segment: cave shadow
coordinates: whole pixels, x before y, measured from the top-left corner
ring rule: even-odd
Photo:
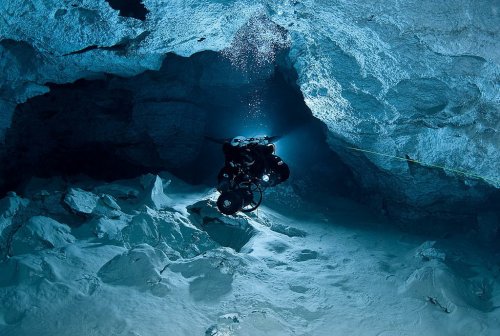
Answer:
[[[276,144],[278,154],[291,166],[292,174],[289,183],[295,186],[302,185],[299,191],[306,194],[322,191],[345,195],[353,194],[356,183],[350,170],[326,144],[326,126],[311,114],[296,83],[297,76],[285,53],[260,72],[248,73],[234,67],[228,59],[216,52],[204,51],[187,58],[168,53],[159,71],[149,71],[127,78],[107,74],[95,79],[83,79],[67,84],[48,84],[50,92],[30,99],[16,108],[11,127],[7,130],[1,170],[3,192],[22,189],[22,184],[32,176],[43,177],[59,176],[68,177],[83,174],[99,180],[109,181],[167,170],[189,183],[213,186],[218,172],[224,162],[221,146],[205,139],[205,136],[224,139],[235,136],[278,135],[282,137]]]
[[[105,0],[111,8],[119,11],[119,15],[125,17],[129,17],[144,21],[149,11],[145,6],[141,0]]]

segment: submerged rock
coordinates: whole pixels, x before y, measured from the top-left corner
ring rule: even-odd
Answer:
[[[103,282],[116,285],[133,286],[137,286],[144,289],[160,282],[162,278],[160,272],[165,266],[168,260],[162,252],[146,244],[136,246],[136,247],[114,258],[107,263],[99,270],[98,275]]]
[[[105,205],[111,209],[120,211],[121,209],[119,205],[118,205],[116,201],[112,196],[108,195],[102,195],[100,199],[100,202]]]
[[[167,206],[171,204],[171,200],[164,192],[164,188],[168,186],[172,181],[168,181],[164,184],[162,178],[158,176],[150,175],[144,175],[141,181],[145,190],[143,194],[143,203],[148,206],[154,209],[158,210]]]
[[[446,254],[440,250],[434,247],[434,246],[436,242],[434,241],[426,241],[416,249],[415,256],[415,257],[420,259],[424,261],[429,261],[434,259],[439,261],[444,262],[446,258]]]
[[[125,242],[131,246],[140,245],[138,244],[146,243],[154,246],[158,244],[160,240],[157,223],[155,219],[149,213],[145,212],[138,215],[134,216],[130,222],[122,231],[123,237]],[[178,239],[181,241],[182,237],[179,233]]]
[[[90,192],[88,192],[78,188],[71,188],[64,197],[63,202],[70,210],[76,214],[85,216],[89,215],[93,212],[97,205],[99,198],[98,196]]]
[[[29,201],[20,197],[15,193],[11,193],[4,198],[0,200],[0,214],[1,218],[8,218],[14,216],[19,209],[23,206],[24,206],[28,205]]]
[[[8,196],[0,200],[0,260],[12,253],[11,248],[12,237],[16,231],[23,224],[24,217],[18,215],[30,204],[30,200],[19,197],[16,193],[10,193]]]
[[[30,200],[24,199],[13,193],[4,198],[0,200],[0,238],[4,239],[4,230],[12,224],[12,219],[20,208],[27,206]]]
[[[462,309],[469,306],[483,312],[489,312],[494,309],[491,294],[492,289],[486,280],[479,282],[461,277],[443,264],[433,260],[429,265],[415,270],[402,285],[398,288],[398,292],[406,294],[434,305],[436,309],[440,310],[445,313],[452,313],[458,309]]]
[[[244,215],[227,216],[220,213],[217,208],[216,204],[211,200],[203,200],[186,207],[190,214],[189,219],[200,229],[207,233],[210,238],[219,244],[233,249],[239,253],[244,247],[258,232],[251,223],[251,219]]]
[[[75,239],[71,233],[71,229],[66,225],[60,223],[50,218],[42,216],[36,216],[29,219],[27,223],[17,230],[13,237],[11,246],[12,254],[16,255],[33,252],[39,250],[62,247],[75,241]]]
[[[122,230],[126,227],[127,223],[122,219],[112,219],[104,217],[100,217],[92,220],[89,223],[85,224],[93,228],[93,233],[99,238],[103,238],[111,240],[121,241],[123,240],[122,235]]]

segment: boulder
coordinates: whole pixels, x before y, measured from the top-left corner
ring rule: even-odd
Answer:
[[[154,286],[160,282],[162,278],[160,273],[168,261],[165,255],[160,251],[146,244],[142,244],[112,259],[99,270],[98,275],[103,282],[115,285],[130,286],[136,286],[143,289]]]
[[[164,188],[170,184],[170,180],[164,183],[161,177],[157,176],[149,175],[145,175],[141,181],[145,189],[142,196],[142,203],[154,209],[158,210],[165,207],[169,206],[171,204],[171,200],[164,192]]]
[[[50,218],[42,216],[35,216],[31,218],[14,234],[11,245],[11,251],[13,255],[17,255],[52,248],[59,248],[74,242],[75,240],[71,233],[71,229],[66,225],[60,223]]]
[[[66,206],[70,209],[70,211],[78,215],[87,216],[93,212],[97,205],[99,198],[98,196],[90,192],[77,188],[70,188],[64,197],[63,201]]]

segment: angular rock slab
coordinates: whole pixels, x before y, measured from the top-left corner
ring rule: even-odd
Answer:
[[[75,240],[71,233],[71,229],[66,225],[60,223],[50,218],[42,216],[34,216],[14,234],[11,246],[11,250],[14,255],[18,255],[26,253],[30,253],[49,248],[58,248],[74,242]]]
[[[89,215],[93,212],[97,205],[99,198],[98,196],[90,192],[88,192],[78,188],[71,188],[64,197],[63,202],[72,212],[76,214],[85,216]]]
[[[142,182],[145,189],[142,196],[144,204],[154,209],[158,210],[166,207],[171,204],[171,200],[164,192],[164,188],[170,184],[169,180],[165,184],[160,176],[147,175],[142,178]]]
[[[103,282],[116,285],[131,286],[136,286],[143,288],[159,283],[161,279],[160,271],[164,268],[168,260],[166,256],[160,251],[146,244],[142,244],[112,259],[99,270],[98,275]]]

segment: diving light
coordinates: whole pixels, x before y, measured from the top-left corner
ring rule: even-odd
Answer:
[[[269,182],[270,178],[270,176],[266,174],[265,173],[262,177],[262,181],[267,182]]]

